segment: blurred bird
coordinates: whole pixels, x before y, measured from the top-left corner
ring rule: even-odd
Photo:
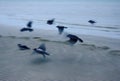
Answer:
[[[62,26],[58,26],[60,25],[56,26],[58,28],[59,34],[62,34],[65,28],[69,28],[68,27]]]
[[[68,42],[73,45],[74,44],[79,40],[81,42],[82,42],[84,41],[75,35],[69,34],[66,36],[70,38],[69,39]]]
[[[23,32],[26,31],[32,32],[34,30],[30,27],[32,27],[32,23],[34,22],[30,21],[29,21],[26,26],[28,26],[23,28],[19,31]]]
[[[46,55],[50,55],[50,54],[46,52],[46,47],[44,43],[42,43],[38,48],[34,48],[33,51],[36,53],[43,55],[44,58],[46,58]]]
[[[97,23],[93,20],[89,20],[88,22],[93,25],[93,24]]]
[[[34,22],[30,21],[27,23],[27,27],[31,28],[32,27],[32,23]]]
[[[32,32],[34,30],[30,28],[23,28],[19,31],[23,32],[26,31]]]
[[[50,20],[47,20],[47,24],[52,25],[54,23],[55,19],[54,18]]]
[[[20,50],[29,50],[30,48],[25,45],[19,44],[18,43],[18,48],[19,46]]]

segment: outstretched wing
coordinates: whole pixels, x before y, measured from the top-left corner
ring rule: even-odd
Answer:
[[[62,34],[64,30],[64,28],[68,28],[64,26],[56,26],[58,29],[59,34]]]
[[[61,27],[58,28],[59,34],[63,34],[62,33],[64,29],[65,28],[59,28]]]
[[[82,42],[84,41],[80,38],[77,39],[81,42]]]
[[[38,48],[39,49],[43,49],[41,50],[46,51],[46,47],[44,43],[42,43]]]
[[[27,27],[31,28],[32,26],[32,21],[30,21],[27,23]]]

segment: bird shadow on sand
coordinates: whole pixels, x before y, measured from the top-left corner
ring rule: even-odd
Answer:
[[[44,58],[40,57],[39,58],[35,58],[31,60],[31,64],[35,65],[39,65],[44,64],[51,62],[52,61],[48,58]]]
[[[6,37],[14,39],[18,37],[15,36],[6,36]]]

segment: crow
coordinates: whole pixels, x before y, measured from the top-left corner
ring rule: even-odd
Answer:
[[[58,26],[60,25],[56,26],[58,28],[59,34],[62,34],[65,28],[69,28],[68,27],[62,26]]]
[[[68,42],[73,45],[74,44],[79,40],[81,42],[83,42],[83,40],[75,35],[69,34],[66,36],[69,37],[69,38]]]
[[[19,46],[20,50],[29,50],[30,48],[25,45],[19,44],[18,43],[18,48]]]
[[[34,48],[33,50],[35,53],[43,55],[44,58],[46,58],[46,55],[50,55],[50,54],[46,52],[46,47],[44,43],[42,43],[38,48]]]
[[[50,19],[52,20],[47,20],[47,24],[52,25],[54,23],[55,19]]]
[[[93,25],[93,24],[97,23],[93,20],[89,20],[88,22]]]
[[[30,27],[32,27],[32,23],[34,22],[30,21],[29,21],[26,26],[28,26],[21,29],[19,30],[22,32],[27,31],[32,32],[34,30]]]

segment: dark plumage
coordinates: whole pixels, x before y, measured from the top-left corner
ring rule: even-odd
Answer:
[[[54,23],[55,19],[50,19],[52,20],[47,20],[47,24],[52,25]]]
[[[32,23],[34,22],[30,21],[29,21],[26,26],[28,26],[23,28],[19,31],[23,32],[26,31],[32,32],[34,30],[30,27],[32,27]]]
[[[44,43],[42,44],[37,48],[35,48],[33,49],[35,53],[37,53],[43,55],[44,58],[46,58],[46,55],[50,55],[50,54],[46,52],[46,48]]]
[[[81,42],[82,42],[84,41],[75,35],[69,34],[66,36],[70,38],[69,39],[68,42],[73,45],[74,44],[79,40]]]
[[[65,28],[69,28],[68,27],[62,26],[55,26],[58,28],[59,34],[62,34]]]
[[[32,32],[34,30],[30,28],[23,28],[19,31],[23,32],[26,31]]]
[[[26,50],[31,49],[25,45],[19,44],[18,43],[18,48],[19,46],[20,50]]]
[[[31,28],[32,27],[32,23],[34,22],[30,21],[27,23],[27,27]]]
[[[44,43],[42,43],[38,48],[39,49],[43,49],[41,50],[46,51],[46,47]]]
[[[91,24],[95,24],[96,22],[93,20],[92,20],[87,21]]]

